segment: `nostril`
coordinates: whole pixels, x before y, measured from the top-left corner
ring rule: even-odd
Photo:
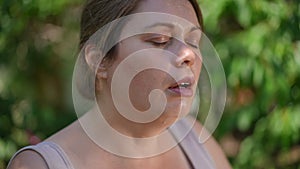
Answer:
[[[188,65],[190,64],[190,61],[189,60],[185,60],[183,63],[183,64]]]
[[[192,66],[194,63],[194,59],[193,57],[195,56],[189,55],[184,55],[180,57],[180,55],[176,60],[176,62],[175,60],[177,66]]]

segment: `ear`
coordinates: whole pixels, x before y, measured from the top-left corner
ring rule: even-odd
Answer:
[[[101,54],[100,50],[98,50],[94,44],[87,44],[85,48],[85,60],[90,69],[96,74],[97,78],[102,78],[106,79],[107,77],[107,70],[103,63],[99,64],[100,60],[102,54]]]

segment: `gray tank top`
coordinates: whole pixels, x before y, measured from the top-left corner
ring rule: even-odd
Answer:
[[[177,139],[185,135],[184,139],[179,143],[180,146],[193,169],[214,169],[215,167],[214,163],[212,159],[202,144],[198,142],[198,138],[194,130],[192,130],[187,134],[187,136],[185,132],[189,126],[185,120],[181,120],[174,124],[170,130],[176,139]],[[42,142],[38,144],[33,146],[28,146],[21,149],[17,152],[15,154],[11,159],[11,160],[17,155],[21,152],[27,150],[31,150],[37,152],[45,161],[49,169],[74,169],[71,163],[66,154],[60,146],[53,142]]]

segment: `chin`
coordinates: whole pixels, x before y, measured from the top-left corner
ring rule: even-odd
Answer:
[[[178,120],[180,120],[182,118],[186,117],[189,113],[190,109],[188,108],[184,108],[180,110],[180,108],[176,109],[169,109],[164,112],[162,116],[163,119],[167,119],[166,120],[171,122],[172,120],[172,123],[170,125]]]
[[[166,114],[177,114],[177,116],[187,115],[191,109],[192,104],[192,100],[190,99],[177,99],[179,100],[174,100],[171,102],[169,102],[165,110],[165,112],[170,112],[168,113]]]

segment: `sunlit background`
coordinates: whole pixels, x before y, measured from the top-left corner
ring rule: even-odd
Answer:
[[[222,120],[214,135],[220,143],[234,168],[239,169],[300,169],[300,22],[300,2],[296,0],[199,0],[203,12],[204,18],[205,31],[217,50],[223,63],[227,79],[228,91],[227,103]],[[79,27],[81,8],[84,0],[0,0],[1,5],[0,10],[0,169],[5,168],[9,159],[19,148],[31,144],[35,144],[67,125],[76,119],[72,104],[71,83],[73,67],[78,51]]]

